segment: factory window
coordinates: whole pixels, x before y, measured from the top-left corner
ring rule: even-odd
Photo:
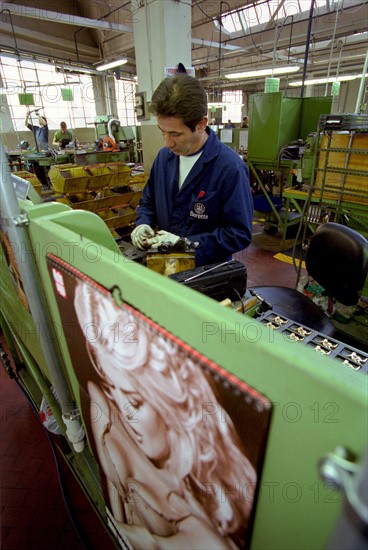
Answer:
[[[234,123],[240,123],[242,116],[242,110],[243,98],[241,89],[234,91],[226,91],[222,93],[222,101],[224,105],[222,112],[222,119],[223,125],[227,123],[229,119]]]
[[[265,24],[269,22],[288,18],[288,17],[301,15],[303,13],[309,14],[310,5],[310,1],[304,0],[285,0],[281,2],[278,0],[266,0],[258,2],[253,2],[252,5],[243,9],[231,10],[223,13],[221,17],[222,27],[222,31],[226,34],[230,34],[234,37],[243,35],[248,30],[259,25]],[[315,0],[315,9],[320,8],[331,10],[330,3],[326,0]],[[219,29],[219,20],[215,19],[214,23]]]
[[[134,81],[120,79],[122,80],[115,80],[115,90],[117,106],[118,115],[121,126],[137,126],[137,121],[135,111],[135,104],[136,82]]]
[[[0,73],[2,81],[2,87],[3,101],[7,100],[15,131],[24,131],[26,114],[37,109],[46,116],[50,130],[59,128],[60,121],[65,120],[69,128],[84,128],[95,120],[96,113],[94,93],[91,76],[84,74],[69,74],[59,67],[51,64],[25,60],[15,62],[13,57],[0,56]],[[33,105],[24,105],[24,96],[20,98],[19,94],[33,94]],[[38,121],[34,113],[34,122]],[[65,90],[69,91],[66,95]]]

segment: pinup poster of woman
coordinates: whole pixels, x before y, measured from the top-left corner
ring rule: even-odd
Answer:
[[[249,547],[257,483],[264,455],[270,414],[270,404],[263,396],[176,338],[127,304],[118,305],[109,291],[50,254],[49,267],[75,373],[80,385],[82,412],[90,444],[100,467],[110,527],[124,549],[128,540],[133,549],[203,549],[232,550]]]

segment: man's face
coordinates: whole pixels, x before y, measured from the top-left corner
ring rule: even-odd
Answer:
[[[167,147],[175,154],[184,156],[192,154],[198,151],[204,143],[206,135],[205,131],[207,124],[207,117],[204,117],[200,123],[196,127],[195,131],[193,132],[185,125],[181,118],[173,117],[169,117],[158,115],[157,118],[157,124],[163,136],[165,145]]]

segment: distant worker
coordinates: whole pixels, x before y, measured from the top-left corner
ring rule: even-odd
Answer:
[[[35,138],[36,146],[37,150],[43,150],[48,149],[48,137],[49,131],[46,117],[39,115],[38,120],[39,126],[31,124],[31,112],[29,112],[26,117],[25,122],[26,127],[33,132]]]
[[[72,132],[67,129],[67,125],[64,121],[60,123],[60,130],[56,130],[53,141],[53,145],[57,145],[61,148],[64,148],[73,140],[73,136]]]
[[[249,126],[249,118],[248,116],[244,116],[242,120],[241,128],[248,128]]]
[[[234,122],[233,124],[230,118],[225,126],[226,129],[231,129],[235,128]]]

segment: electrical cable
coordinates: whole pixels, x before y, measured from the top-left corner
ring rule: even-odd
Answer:
[[[292,43],[293,25],[294,17],[295,16],[291,15],[291,22],[290,35],[289,39],[288,56],[287,62],[289,65],[290,61],[290,55]]]
[[[330,74],[332,59],[333,50],[334,46],[335,38],[337,27],[339,11],[339,1],[336,7],[336,14],[333,32],[333,37],[332,35],[331,42],[330,55],[327,70],[327,79],[329,78]],[[325,91],[325,96],[327,96],[328,88],[328,81],[326,82]]]
[[[206,13],[201,7],[198,2],[198,0],[194,0],[194,3],[199,10],[203,13],[204,16],[213,21],[217,18],[212,16],[211,16]]]
[[[307,71],[307,67],[309,50],[311,36],[311,32],[313,20],[313,16],[315,3],[315,0],[311,0],[309,15],[308,22],[308,27],[306,39],[306,47],[305,51],[303,71],[302,82],[300,97],[302,98],[304,97],[305,83]]]
[[[242,314],[246,313],[245,312],[244,302],[242,296],[241,298],[240,294],[236,288],[234,288],[230,289],[237,295],[240,302],[241,302]]]

